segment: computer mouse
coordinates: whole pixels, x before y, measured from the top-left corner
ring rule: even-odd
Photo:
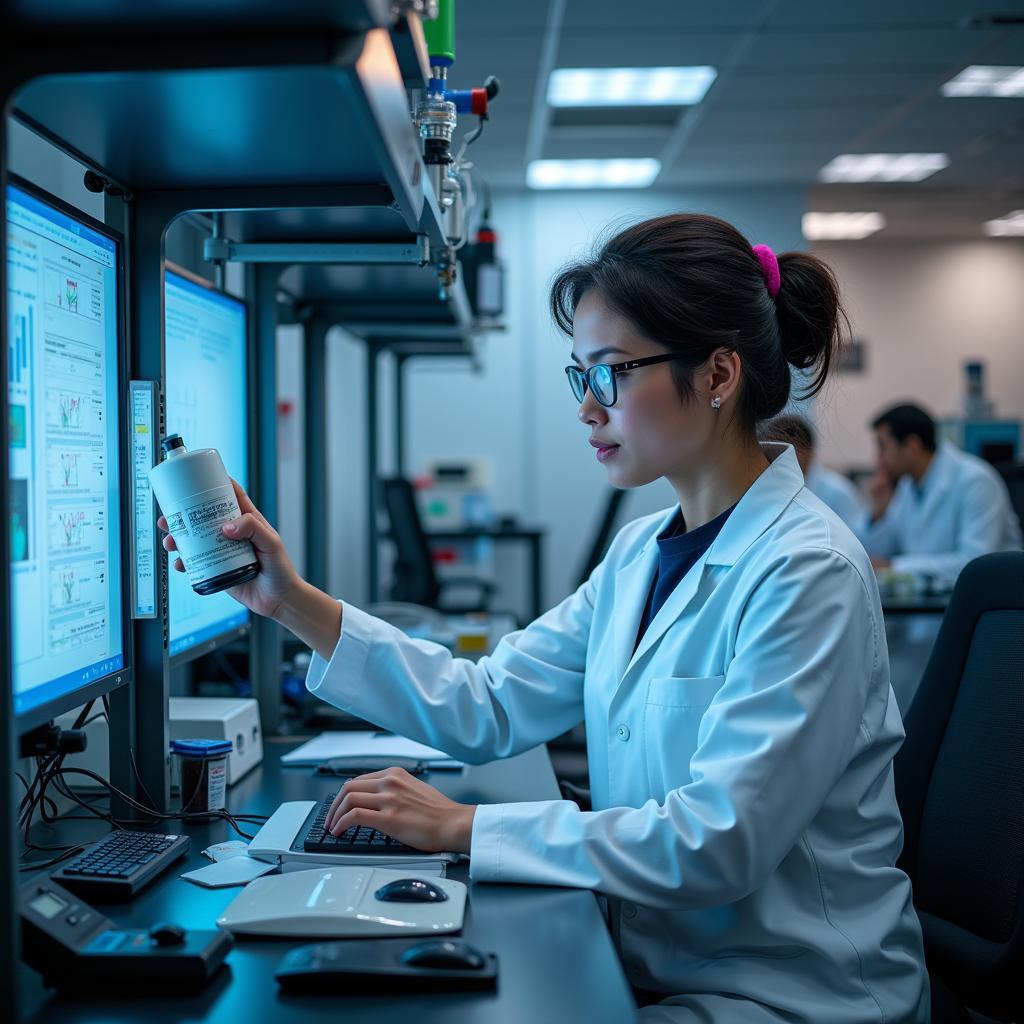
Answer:
[[[476,970],[485,966],[485,958],[473,947],[459,939],[432,939],[416,944],[405,951],[401,957],[402,962],[410,966],[426,968],[436,968],[462,970]]]
[[[413,878],[394,879],[375,891],[375,897],[379,900],[391,902],[423,903],[440,902],[448,900],[448,894],[442,889],[424,880]]]
[[[163,947],[181,945],[185,943],[186,937],[186,930],[179,925],[169,922],[159,922],[150,928],[149,935],[157,945]]]

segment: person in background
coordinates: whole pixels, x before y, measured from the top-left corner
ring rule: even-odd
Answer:
[[[835,512],[851,530],[857,531],[865,514],[864,505],[856,488],[847,477],[823,465],[815,456],[816,438],[811,424],[805,417],[794,414],[783,414],[765,423],[759,430],[759,437],[762,442],[780,442],[792,444],[805,481],[805,486]]]
[[[1012,509],[1006,485],[992,465],[945,442],[937,443],[934,419],[924,410],[914,404],[901,404],[883,411],[873,422],[877,451],[877,470],[870,484],[870,511],[857,532],[877,569],[891,567],[894,571],[930,575],[951,585],[968,562],[986,553],[1022,548],[1021,527]]]

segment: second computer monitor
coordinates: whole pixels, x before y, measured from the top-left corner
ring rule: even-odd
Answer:
[[[179,433],[189,449],[217,448],[230,475],[244,487],[248,487],[249,454],[248,435],[247,313],[246,304],[185,273],[168,270],[165,276],[165,394],[167,434]],[[182,662],[214,648],[219,642],[249,625],[249,612],[226,593],[202,596],[194,593],[184,573],[169,572],[169,652],[173,661]]]

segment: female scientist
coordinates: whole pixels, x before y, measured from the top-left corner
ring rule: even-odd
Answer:
[[[712,217],[680,214],[651,219],[616,234],[592,259],[564,269],[554,282],[551,303],[556,324],[574,340],[567,376],[592,448],[616,488],[638,487],[664,476],[677,493],[678,506],[626,525],[592,575],[575,593],[474,665],[320,592],[298,578],[275,531],[240,490],[243,517],[224,527],[228,536],[252,540],[261,561],[261,575],[231,592],[241,603],[289,628],[317,652],[306,683],[316,695],[360,717],[474,763],[515,755],[586,721],[593,811],[565,801],[466,806],[396,768],[346,782],[331,812],[332,832],[365,823],[423,850],[469,853],[472,880],[577,886],[606,893],[621,957],[649,1021],[854,1023],[926,1021],[929,1000],[921,937],[907,877],[894,866],[903,839],[891,761],[904,735],[890,683],[880,604],[869,558],[839,518],[806,489],[792,447],[756,441],[756,424],[780,412],[790,397],[790,366],[812,371],[811,394],[824,385],[845,322],[834,277],[814,256],[753,248],[735,228]]]

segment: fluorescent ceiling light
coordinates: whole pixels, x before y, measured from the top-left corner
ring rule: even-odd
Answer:
[[[1016,210],[1001,218],[985,222],[985,231],[987,235],[995,237],[1006,236],[1024,236],[1024,210]]]
[[[700,103],[716,76],[716,70],[709,66],[689,67],[587,68],[555,69],[550,76],[547,100],[549,105],[555,107],[653,106],[679,106]]]
[[[838,156],[819,171],[819,180],[826,182],[871,182],[920,181],[948,166],[950,161],[946,154],[936,153],[910,153],[906,154],[845,154]]]
[[[881,212],[808,212],[803,214],[802,228],[805,238],[809,240],[841,240],[864,239],[885,227],[887,221]]]
[[[949,97],[969,97],[978,96],[1001,97],[1024,97],[1024,68],[1013,66],[995,66],[973,65],[966,68],[959,74],[941,87],[942,95]]]
[[[615,159],[536,160],[530,163],[527,176],[528,186],[535,189],[575,188],[579,189],[602,188],[641,188],[649,186],[655,179],[660,171],[660,162],[653,158]]]

